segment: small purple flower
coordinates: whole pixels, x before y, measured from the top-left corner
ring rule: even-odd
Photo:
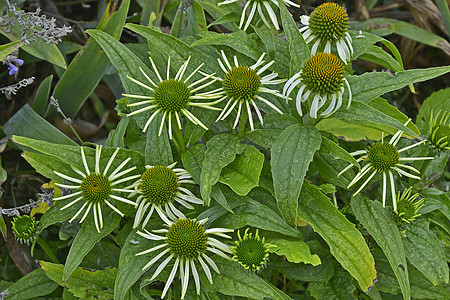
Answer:
[[[24,61],[20,59],[16,58],[16,59],[11,60],[15,62],[18,63],[19,66],[23,65]]]
[[[9,75],[13,75],[14,74],[18,71],[18,67],[11,63],[8,63],[8,65]],[[11,60],[15,62],[19,65],[20,67],[24,62],[23,60],[16,58]]]

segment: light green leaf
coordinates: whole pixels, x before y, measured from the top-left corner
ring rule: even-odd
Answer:
[[[399,231],[387,208],[384,208],[379,201],[371,201],[362,195],[358,195],[352,198],[351,203],[352,210],[356,217],[376,241],[386,255],[400,285],[404,299],[411,299],[410,288],[410,284],[408,276],[408,272],[404,247],[401,238]]]
[[[94,223],[94,218],[88,216],[86,220],[84,221],[81,229],[77,234],[73,242],[68,254],[64,268],[62,279],[65,281],[70,278],[72,274],[77,268],[84,258],[101,239],[109,234],[118,227],[121,219],[121,216],[114,211],[104,206],[103,211],[103,228],[100,228],[100,232],[98,232]]]
[[[238,138],[232,135],[222,134],[221,135],[217,135],[210,139],[207,144],[207,150],[205,154],[205,158],[202,164],[202,170],[200,182],[201,188],[200,188],[202,197],[206,205],[209,205],[210,201],[211,188],[219,180],[222,169],[234,160],[236,155],[242,153],[246,147],[241,144]]]
[[[417,118],[417,125],[421,131],[421,132],[425,133],[429,133],[429,127],[431,110],[433,110],[433,116],[435,117],[438,112],[442,109],[441,116],[444,111],[450,112],[450,87],[443,89],[439,90],[430,95],[423,103],[419,111]]]
[[[278,4],[280,11],[282,22],[282,26],[285,33],[286,37],[289,42],[289,52],[291,57],[290,66],[290,76],[292,76],[296,73],[300,71],[302,66],[304,62],[310,55],[309,49],[291,15],[287,9],[285,4],[283,0],[278,0]]]
[[[382,95],[391,91],[397,90],[410,84],[418,82],[422,82],[427,80],[432,79],[450,72],[450,66],[444,66],[442,67],[433,67],[425,69],[415,69],[400,71],[392,75],[387,72],[368,72],[358,76],[354,75],[346,77],[350,84],[353,95],[353,101],[366,103]]]
[[[372,62],[391,70],[395,72],[401,71],[403,69],[399,62],[386,52],[380,47],[372,45],[363,53],[363,54],[359,56],[359,58]]]
[[[331,202],[330,199],[321,193],[318,188],[304,181],[299,200],[299,216],[311,226],[327,243],[330,247],[331,253],[337,260],[358,282],[361,289],[366,293],[374,283],[376,276],[376,271],[374,267],[374,260],[366,243],[361,233],[356,229],[354,225],[347,220],[337,209]]]
[[[216,256],[213,259],[218,266],[220,271],[220,274],[213,272],[213,281],[215,284],[211,285],[206,279],[205,275],[201,272],[202,283],[206,282],[206,289],[209,291],[219,292],[226,295],[246,297],[252,299],[261,299],[268,297],[275,300],[282,299],[292,299],[283,292],[254,273],[250,273],[243,268],[236,262]]]
[[[308,290],[315,299],[340,299],[344,300],[351,299],[357,299],[353,294],[356,289],[352,282],[352,278],[349,273],[341,268],[340,267],[328,283],[318,282],[310,282],[308,286]]]
[[[429,280],[435,285],[445,282],[448,283],[449,279],[449,269],[445,257],[444,252],[436,235],[429,228],[429,221],[425,220],[421,220],[416,222],[409,226],[406,232],[406,237],[402,238],[405,249],[407,249],[406,254],[407,259]]]
[[[275,195],[279,208],[285,220],[292,226],[296,226],[298,201],[303,181],[310,164],[316,151],[320,148],[321,140],[321,136],[318,130],[314,127],[308,126],[304,126],[297,124],[289,127],[284,130],[274,144],[271,150],[271,154],[272,158],[271,163],[273,180]]]
[[[227,185],[240,196],[246,196],[254,187],[258,186],[260,175],[263,167],[264,159],[264,155],[252,146],[248,146],[243,153],[236,156],[235,160],[223,168],[218,181]]]
[[[125,148],[125,136],[129,123],[131,119],[128,117],[126,117],[121,119],[117,125],[116,129],[112,130],[109,132],[107,140],[105,142],[105,146],[110,147],[116,147]]]
[[[322,143],[319,150],[319,153],[331,155],[335,158],[344,160],[354,165],[359,168],[360,168],[360,166],[357,162],[355,158],[349,154],[346,150],[341,147],[336,143],[330,140],[324,136],[322,134]]]
[[[0,60],[2,60],[8,55],[23,45],[19,39],[18,41],[14,41],[6,44],[0,45]]]
[[[4,132],[8,135],[18,135],[50,142],[68,145],[76,145],[76,143],[35,112],[27,103],[20,110],[13,115],[3,127]]]
[[[103,270],[92,270],[79,267],[74,271],[71,277],[67,280],[63,280],[63,273],[64,265],[51,263],[50,262],[40,261],[40,267],[44,270],[46,275],[53,280],[64,287],[75,296],[81,299],[112,299],[113,297],[114,280],[117,273],[117,268],[110,268]]]
[[[44,116],[48,103],[49,99],[51,85],[53,77],[53,75],[50,75],[44,79],[41,83],[34,99],[33,102],[32,106],[33,110],[41,116]]]
[[[317,254],[311,254],[310,246],[303,241],[303,240],[291,238],[277,237],[273,235],[265,235],[266,242],[275,246],[271,252],[275,253],[279,256],[286,256],[287,261],[294,263],[301,263],[310,264],[316,266],[321,264],[321,260]]]
[[[7,297],[8,300],[20,300],[33,299],[40,296],[44,296],[50,294],[56,289],[58,285],[49,278],[46,275],[44,271],[40,269],[36,269],[22,277],[15,283],[8,287],[9,294]]]
[[[85,47],[80,50],[67,69],[54,89],[53,96],[59,101],[61,108],[69,118],[73,118],[76,114],[84,102],[92,92],[101,79],[109,64],[108,58],[95,39],[89,38]],[[125,20],[127,16],[130,0],[123,0],[119,9],[117,9],[118,2],[110,1],[102,18],[96,29],[98,29],[110,34],[116,39],[120,38]]]
[[[262,146],[266,148],[271,148],[273,144],[278,138],[284,129],[288,127],[297,123],[296,119],[289,114],[285,114],[281,115],[277,113],[275,114],[266,114],[264,121],[264,125],[260,125],[253,131],[250,132],[245,136],[255,143]]]

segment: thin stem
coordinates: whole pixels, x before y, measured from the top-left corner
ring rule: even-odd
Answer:
[[[246,109],[243,107],[240,118],[239,122],[238,135],[239,138],[244,138],[246,124],[249,117],[253,117],[248,115],[247,109]]]
[[[38,236],[37,238],[37,242],[49,257],[51,259],[53,263],[60,264],[59,260],[57,258],[48,245],[42,238]]]
[[[172,123],[172,129],[174,134],[175,142],[180,154],[186,151],[186,147],[184,142],[184,138],[182,132],[177,123],[175,119],[177,119],[174,117],[171,119]]]

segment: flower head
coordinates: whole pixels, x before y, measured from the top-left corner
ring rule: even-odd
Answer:
[[[85,170],[82,171],[71,165],[72,170],[82,178],[77,178],[55,171],[53,172],[65,180],[75,183],[72,185],[56,183],[58,187],[76,191],[76,192],[53,199],[56,201],[66,199],[76,198],[60,209],[63,210],[71,206],[80,201],[84,201],[84,203],[75,215],[71,218],[69,222],[75,220],[84,209],[86,211],[79,222],[84,222],[92,207],[94,216],[94,220],[98,233],[103,226],[102,207],[104,203],[121,216],[125,215],[111,203],[111,199],[133,205],[136,203],[120,196],[120,193],[133,193],[134,191],[131,187],[119,188],[116,185],[124,183],[139,177],[141,175],[135,175],[124,177],[123,176],[135,170],[136,166],[122,170],[131,159],[130,157],[124,161],[113,171],[108,176],[108,172],[120,148],[116,149],[102,172],[100,170],[100,162],[102,147],[97,144],[95,152],[95,165],[93,169],[89,167],[83,147],[80,146],[81,156]]]
[[[307,44],[314,41],[311,51],[312,55],[316,53],[320,44],[324,45],[324,52],[331,53],[331,46],[335,45],[340,58],[346,63],[350,61],[353,54],[352,39],[348,32],[349,26],[349,18],[344,8],[336,3],[324,3],[316,8],[311,14],[310,16],[301,16],[301,24],[307,25],[299,30],[301,32]]]
[[[267,27],[271,27],[264,14],[262,9],[265,8],[275,28],[279,31],[279,26],[277,18],[275,13],[270,4],[270,1],[278,7],[278,2],[275,0],[247,0],[243,9],[242,15],[241,16],[239,28],[241,29],[244,24],[245,19],[245,15],[247,8],[250,8],[250,14],[245,25],[243,29],[245,32],[250,24],[255,14],[257,9],[259,15],[264,23]],[[291,5],[298,8],[300,5],[289,0],[282,0],[287,6]],[[220,6],[233,3],[240,1],[238,0],[227,0],[217,4]]]
[[[168,166],[146,166],[147,170],[142,175],[140,179],[134,184],[136,193],[139,194],[136,205],[139,205],[136,215],[133,228],[135,228],[139,225],[150,206],[150,210],[141,227],[144,228],[150,219],[155,209],[162,219],[167,218],[166,215],[172,220],[179,218],[185,218],[184,214],[173,205],[178,203],[190,210],[195,208],[189,203],[203,204],[202,200],[198,198],[190,191],[186,188],[181,186],[183,184],[197,184],[191,179],[191,175],[185,170],[180,168],[174,168],[176,162]]]
[[[255,70],[264,63],[263,59],[265,54],[264,52],[253,66],[240,66],[236,57],[234,57],[234,66],[233,68],[223,51],[221,51],[223,62],[219,59],[218,60],[220,66],[225,73],[224,79],[218,79],[222,81],[222,87],[220,93],[224,94],[223,100],[228,99],[224,109],[219,116],[216,121],[225,119],[234,109],[238,105],[237,117],[236,117],[233,128],[237,126],[240,115],[243,109],[247,110],[251,130],[253,131],[254,127],[250,105],[251,103],[262,125],[263,121],[262,115],[256,104],[256,100],[263,102],[281,114],[284,114],[281,110],[259,94],[264,93],[268,93],[282,98],[278,91],[266,88],[264,85],[275,85],[283,82],[285,80],[274,80],[279,74],[272,72],[271,74],[261,77],[262,73],[270,67],[274,62],[273,60],[258,70]]]
[[[441,110],[433,117],[433,111],[431,111],[430,116],[430,126],[429,131],[428,142],[435,148],[439,151],[443,151],[450,150],[450,123],[449,119],[450,117],[450,113],[446,111],[441,114],[442,110]]]
[[[144,255],[160,249],[164,249],[144,266],[143,271],[148,269],[161,258],[168,253],[168,257],[158,266],[150,281],[157,277],[173,258],[175,261],[160,298],[164,298],[178,270],[180,274],[182,288],[181,297],[183,300],[188,287],[190,271],[192,270],[197,293],[200,294],[200,281],[197,269],[199,263],[211,284],[213,283],[209,265],[215,272],[220,273],[218,268],[214,262],[206,253],[208,251],[223,257],[229,259],[226,253],[231,253],[230,247],[211,236],[213,235],[230,239],[229,235],[223,234],[234,230],[219,228],[206,229],[204,225],[207,219],[200,220],[181,218],[173,222],[167,219],[163,219],[169,228],[152,231],[156,233],[162,233],[163,237],[146,231],[137,233],[143,237],[150,240],[162,241],[164,243],[139,253],[135,255]]]
[[[209,129],[189,111],[187,107],[194,106],[212,110],[221,110],[212,106],[220,101],[200,103],[192,100],[204,100],[215,99],[221,96],[213,91],[198,93],[196,92],[214,83],[217,79],[211,79],[214,74],[206,75],[202,78],[191,83],[189,81],[200,69],[203,65],[203,63],[192,72],[187,77],[183,78],[189,63],[190,56],[180,68],[174,78],[170,78],[170,56],[168,60],[167,73],[166,79],[162,78],[151,57],[149,57],[151,63],[154,71],[160,83],[156,83],[139,67],[140,70],[150,85],[146,84],[128,76],[127,78],[133,82],[149,91],[152,95],[141,95],[123,94],[123,96],[144,100],[127,105],[130,107],[145,106],[128,114],[129,117],[147,111],[152,110],[153,112],[149,117],[142,131],[145,132],[152,121],[160,112],[163,115],[159,131],[159,135],[161,134],[166,116],[168,120],[169,136],[172,140],[172,123],[180,129],[182,128],[180,115],[184,115],[189,120],[193,123],[202,127],[206,130]]]
[[[347,109],[350,106],[352,98],[352,94],[350,86],[348,82],[344,77],[343,63],[335,56],[336,55],[320,52],[307,59],[301,71],[296,74],[286,82],[283,91],[283,96],[288,100],[290,94],[297,85],[302,84],[296,96],[296,105],[298,113],[302,115],[301,103],[310,98],[313,98],[310,109],[310,117],[317,118],[318,111],[323,107],[328,100],[332,101],[325,110],[319,115],[324,116],[328,116],[334,113],[341,107],[344,93],[344,83],[348,90],[349,98]]]
[[[389,175],[390,181],[394,212],[397,211],[397,205],[394,178],[393,174],[395,170],[401,177],[403,175],[407,177],[420,180],[419,176],[411,174],[402,169],[406,169],[412,171],[420,175],[420,172],[415,168],[411,166],[403,164],[403,162],[433,159],[433,157],[401,157],[402,152],[418,146],[426,141],[422,141],[400,149],[395,148],[403,133],[403,130],[398,130],[392,137],[389,142],[384,142],[383,137],[382,140],[369,147],[365,150],[361,150],[351,153],[352,156],[363,155],[357,161],[367,161],[367,164],[364,166],[350,183],[347,188],[349,188],[362,179],[366,174],[371,173],[368,177],[357,191],[352,195],[354,196],[360,192],[376,174],[382,174],[383,182],[383,190],[382,197],[383,207],[385,207],[387,178]],[[344,169],[337,175],[339,176],[354,165],[350,165]],[[404,125],[406,126],[411,120],[408,120]]]
[[[421,199],[417,201],[414,200],[420,195],[417,193],[411,195],[411,186],[402,193],[401,195],[398,191],[397,211],[395,212],[397,219],[406,223],[410,223],[420,216],[418,212],[423,205],[424,199]]]
[[[15,237],[20,243],[29,245],[31,243],[37,238],[37,223],[34,217],[27,215],[21,215],[23,216],[14,217],[12,221],[12,231]]]
[[[238,230],[238,241],[235,241],[236,246],[230,247],[234,255],[231,259],[237,262],[243,267],[248,270],[253,271],[258,271],[266,265],[269,255],[269,251],[272,245],[265,243],[265,238],[260,238],[257,229],[255,234],[249,233],[247,228],[243,237],[240,236],[240,232]]]

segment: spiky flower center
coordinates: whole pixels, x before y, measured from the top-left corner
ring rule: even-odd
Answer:
[[[190,97],[191,93],[187,85],[182,81],[172,79],[168,79],[163,81],[158,84],[154,91],[154,98],[156,103],[163,111],[172,112],[178,112],[186,107]]]
[[[349,19],[348,15],[342,6],[335,3],[324,3],[315,9],[310,16],[309,23],[309,27],[315,36],[316,35],[321,41],[327,41],[334,42],[340,39],[345,36],[348,31],[349,27]]]
[[[37,223],[34,217],[30,217],[29,215],[24,215],[13,218],[12,225],[12,227],[13,233],[16,239],[22,243],[30,243],[36,237]]]
[[[377,143],[368,148],[367,153],[368,159],[374,168],[377,172],[382,173],[387,171],[396,166],[399,162],[399,153],[397,149],[392,145],[387,142],[383,142],[381,143]]]
[[[98,203],[102,203],[108,199],[112,191],[111,184],[107,177],[101,174],[95,173],[91,173],[84,178],[81,184],[80,188],[82,192],[84,198],[89,202],[94,203],[92,204]]]
[[[141,183],[139,187],[145,198],[152,203],[156,205],[160,205],[165,204],[171,202],[174,198],[179,188],[179,181],[177,176],[174,171],[169,168],[165,166],[154,166],[154,167],[147,169],[144,173],[141,178]]]
[[[243,239],[237,242],[236,241],[236,246],[232,248],[234,255],[233,259],[240,263],[244,268],[252,270],[259,270],[260,267],[264,265],[268,257],[268,252],[263,240],[256,236],[248,236]]]
[[[327,95],[331,95],[339,91],[344,84],[343,75],[343,63],[339,58],[332,54],[319,52],[307,60],[303,66],[301,75],[302,81],[306,86],[307,90],[322,96]]]
[[[222,83],[224,89],[229,96],[237,100],[243,101],[247,101],[253,99],[257,92],[261,84],[261,78],[257,75],[256,71],[246,66],[239,66],[231,69],[225,76]]]
[[[169,227],[167,234],[167,243],[172,252],[175,256],[190,259],[196,259],[200,254],[205,252],[207,245],[208,236],[207,236],[205,227],[197,220],[187,219],[179,219]]]
[[[434,126],[431,131],[431,135],[430,140],[431,143],[438,148],[442,149],[450,146],[450,127],[446,125],[440,124]]]

